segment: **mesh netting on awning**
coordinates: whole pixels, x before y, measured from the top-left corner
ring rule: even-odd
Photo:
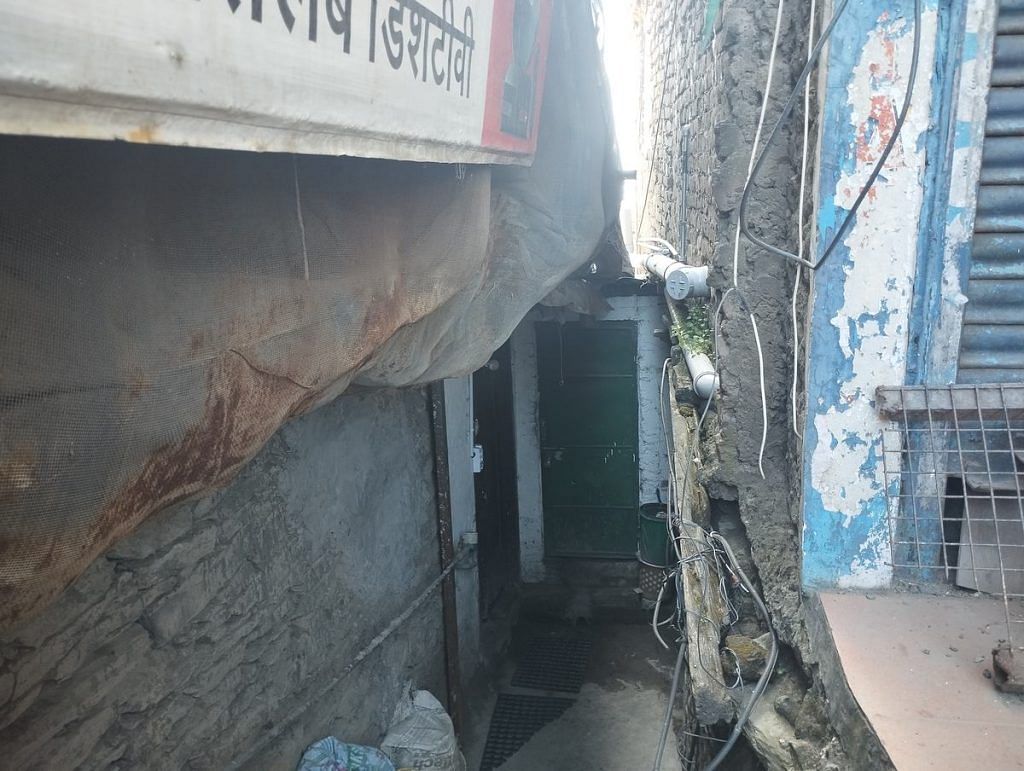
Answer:
[[[227,481],[285,420],[335,397],[351,384],[406,385],[469,372],[482,364],[530,308],[591,256],[618,210],[604,93],[588,3],[556,8],[538,152],[533,167],[497,169],[6,137],[0,140],[0,624],[7,625],[53,598],[102,552],[156,510]]]

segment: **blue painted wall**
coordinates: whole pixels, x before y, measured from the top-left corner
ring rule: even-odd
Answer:
[[[887,485],[881,441],[884,424],[875,413],[874,391],[878,386],[904,384],[913,353],[914,289],[919,270],[927,273],[934,268],[925,235],[942,186],[939,172],[928,167],[927,158],[938,158],[943,138],[929,126],[940,125],[945,79],[946,40],[950,37],[935,0],[926,0],[923,13],[921,62],[910,115],[894,151],[848,235],[814,276],[807,364],[807,418],[803,459],[803,583],[809,587],[882,587],[891,582]],[[853,0],[838,24],[829,49],[821,120],[822,136],[819,163],[819,195],[816,205],[819,256],[832,239],[890,134],[893,120],[904,98],[913,40],[914,0]]]

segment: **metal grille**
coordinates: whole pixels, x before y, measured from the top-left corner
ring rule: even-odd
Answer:
[[[1008,649],[1024,630],[1020,601],[1024,594],[1024,385],[1001,384],[968,386],[880,388],[877,395],[880,412],[894,421],[883,433],[884,468],[894,569],[899,577],[929,582],[946,581],[964,588],[1000,596],[1004,601]]]
[[[592,642],[588,638],[576,637],[567,638],[561,637],[538,637],[531,641],[523,658],[517,667],[511,683],[513,687],[531,688],[543,690],[578,693],[582,684]]]
[[[666,592],[674,589],[674,582],[667,580],[669,572],[666,568],[653,566],[640,562],[638,586],[640,590],[642,599],[653,606],[663,586]]]
[[[500,766],[517,752],[537,731],[558,718],[576,702],[570,698],[502,693],[498,697],[492,717],[479,771],[489,771]]]

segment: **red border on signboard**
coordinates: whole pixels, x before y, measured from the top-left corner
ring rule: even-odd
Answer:
[[[484,147],[531,155],[536,151],[550,36],[552,0],[495,0],[493,15],[486,98],[481,143]],[[520,44],[532,38],[533,45],[520,52],[517,62],[515,49],[517,30]],[[524,19],[531,23],[527,29],[515,29],[518,4],[520,28]]]

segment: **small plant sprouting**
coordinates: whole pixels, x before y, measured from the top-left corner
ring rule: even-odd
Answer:
[[[712,355],[713,337],[710,321],[708,306],[704,303],[687,302],[682,310],[680,324],[673,326],[673,333],[680,347],[689,352],[695,354]]]

